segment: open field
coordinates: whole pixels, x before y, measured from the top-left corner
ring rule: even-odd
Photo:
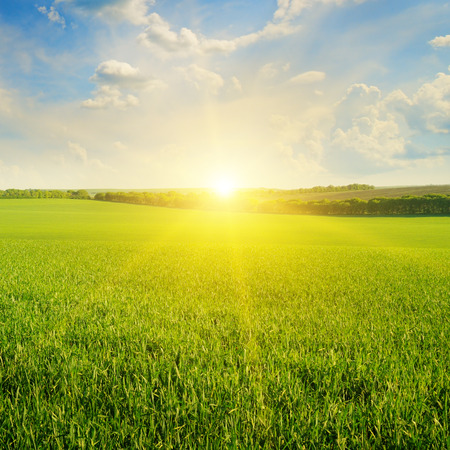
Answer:
[[[0,442],[1,448],[293,448],[407,448],[449,448],[449,358],[450,217],[339,217],[287,216],[180,210],[77,200],[5,200],[0,202]]]
[[[111,241],[140,241],[189,244],[210,243],[236,244],[305,245],[317,245],[379,247],[419,247],[450,248],[449,217],[355,217],[283,216],[268,214],[251,214],[220,211],[216,212],[172,209],[93,201],[54,199],[0,200],[0,234],[3,238],[20,239]]]

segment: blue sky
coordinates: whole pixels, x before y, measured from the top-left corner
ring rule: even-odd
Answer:
[[[359,182],[379,185],[438,184],[450,183],[450,3],[446,1],[324,0],[232,1],[168,0],[18,0],[0,3],[0,188],[132,188],[213,186],[218,179],[228,179],[237,186],[290,188]]]

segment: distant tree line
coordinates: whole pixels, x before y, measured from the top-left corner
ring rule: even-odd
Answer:
[[[6,190],[0,190],[0,199],[19,199],[42,198],[53,198],[76,199],[89,199],[91,198],[89,194],[86,190],[70,190],[66,191],[56,190],[24,189],[26,190],[14,189],[8,189]]]
[[[311,188],[301,188],[287,191],[294,193],[312,193],[333,192],[356,191],[366,190],[370,190],[375,189],[375,186],[366,184],[361,184],[356,183],[352,184],[339,186],[328,185],[330,186],[315,186]]]
[[[315,201],[287,200],[281,199],[260,201],[250,197],[244,192],[239,192],[229,199],[223,199],[209,192],[204,192],[183,194],[175,191],[171,191],[166,193],[130,192],[99,193],[95,195],[95,200],[189,209],[225,209],[235,211],[288,214],[335,215],[416,215],[420,214],[443,215],[450,215],[450,195],[438,194],[429,194],[422,196],[404,196],[400,198],[374,198],[367,201],[357,198],[342,200],[326,200]]]
[[[175,191],[158,193],[148,192],[117,192],[97,193],[94,198],[95,200],[157,206],[187,209],[226,209],[248,211],[253,210],[258,201],[250,198],[244,194],[236,193],[231,199],[223,199],[211,192],[206,191],[198,192],[192,192],[185,194]]]
[[[389,198],[381,197],[368,200],[364,200],[357,198],[342,200],[335,200],[331,201],[326,199],[318,201],[284,200],[282,199],[265,201],[258,204],[256,209],[258,212],[292,214],[333,215],[425,215],[450,215],[450,195],[438,194],[427,194],[423,196],[406,196],[394,198]]]
[[[342,192],[355,191],[360,191],[371,190],[375,189],[375,186],[366,184],[361,184],[355,183],[353,184],[337,186],[332,185],[326,186],[316,186],[309,188],[301,188],[284,190],[276,189],[268,189],[262,188],[250,189],[246,189],[246,194],[253,195],[259,198],[274,194],[278,195],[281,193],[285,195],[307,194],[312,193]]]

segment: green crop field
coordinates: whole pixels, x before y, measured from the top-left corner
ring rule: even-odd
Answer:
[[[450,217],[351,217],[291,216],[178,210],[93,201],[55,200],[0,200],[0,448],[17,448],[450,448],[449,425]]]

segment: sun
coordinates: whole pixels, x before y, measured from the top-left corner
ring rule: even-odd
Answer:
[[[217,194],[218,195],[225,198],[230,197],[233,193],[235,189],[234,181],[230,178],[224,177],[220,177],[222,178],[218,178],[214,184],[214,189]]]

